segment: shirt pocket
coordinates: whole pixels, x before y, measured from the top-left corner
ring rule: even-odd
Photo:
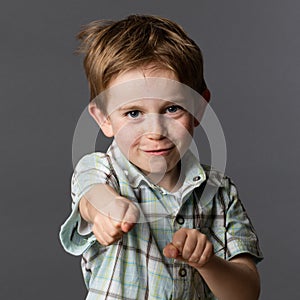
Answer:
[[[222,258],[226,258],[226,252],[227,244],[226,235],[226,231],[225,227],[221,226],[213,229],[209,227],[205,227],[197,228],[200,232],[206,235],[208,239],[212,244],[214,248],[214,254]]]

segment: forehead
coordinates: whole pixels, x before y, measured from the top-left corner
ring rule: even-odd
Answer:
[[[157,65],[153,64],[149,64],[147,65],[139,68],[128,70],[119,74],[115,77],[111,79],[109,83],[108,88],[134,80],[140,79],[155,78],[164,78],[174,80],[178,80],[177,76],[173,71],[165,69],[159,68]]]
[[[104,99],[101,101],[105,101],[106,103],[107,112],[109,113],[117,109],[134,101],[139,101],[140,104],[147,105],[147,100],[159,100],[162,102],[169,101],[167,102],[177,103],[178,105],[185,106],[193,103],[193,95],[191,95],[191,89],[187,89],[184,85],[175,80],[168,79],[159,77],[147,77],[124,82],[113,86],[106,91]]]
[[[121,75],[113,81],[110,87],[98,95],[94,100],[98,107],[105,107],[106,113],[109,115],[115,111],[135,101],[139,101],[143,105],[147,105],[147,99],[153,99],[167,101],[181,106],[187,110],[193,115],[195,115],[195,111],[199,110],[199,106],[205,106],[206,102],[199,93],[192,89],[188,86],[179,82],[170,75],[171,78],[163,77],[159,77],[143,76],[143,73],[135,71],[124,73],[122,77]],[[162,73],[151,73],[151,75],[156,74],[157,75],[162,75]]]
[[[147,98],[143,98],[145,99],[134,100],[119,106],[117,110],[121,111],[134,110],[144,109],[148,110],[152,110],[164,108],[167,106],[174,105],[184,106],[184,101],[180,101],[180,100],[174,102],[172,101],[161,99]]]

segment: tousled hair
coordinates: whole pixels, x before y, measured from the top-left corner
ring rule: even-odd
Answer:
[[[90,100],[93,100],[96,96],[107,88],[111,80],[116,76],[124,72],[151,64],[153,64],[158,68],[170,70],[176,74],[180,82],[185,84],[200,93],[201,93],[207,88],[203,77],[203,60],[201,51],[195,42],[189,38],[182,28],[174,22],[162,17],[146,15],[131,15],[121,21],[104,20],[94,21],[84,26],[77,36],[80,42],[77,52],[85,54],[84,61],[84,66],[90,89]]]

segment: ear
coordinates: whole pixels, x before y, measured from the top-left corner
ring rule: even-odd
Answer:
[[[201,123],[197,120],[198,119],[194,117],[194,127],[196,127]]]
[[[206,107],[207,103],[209,103],[211,96],[210,91],[206,88],[201,94],[201,96],[205,99],[206,103],[202,101],[202,105],[200,105],[199,110],[199,112],[198,110],[195,118],[194,116],[194,127],[197,127],[200,123],[204,114]]]
[[[201,94],[202,97],[208,102],[209,102],[211,97],[211,93],[210,93],[209,89],[206,88]]]
[[[90,103],[88,107],[89,112],[90,114],[99,126],[106,137],[113,137],[114,135],[112,125],[109,118],[104,112],[99,109],[95,103]]]

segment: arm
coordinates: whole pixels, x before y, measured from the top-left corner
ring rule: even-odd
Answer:
[[[104,245],[108,245],[119,238],[114,232],[104,240],[100,239],[104,233],[105,220],[107,220],[108,213],[110,213],[110,219],[114,217],[113,212],[119,211],[118,207],[116,203],[120,204],[125,202],[127,208],[131,207],[132,210],[137,211],[136,206],[127,199],[122,197],[115,191],[119,191],[118,180],[112,168],[107,155],[100,153],[94,153],[84,156],[78,163],[71,178],[72,211],[65,222],[61,226],[59,234],[60,240],[63,247],[67,252],[73,255],[81,255],[97,240]],[[93,227],[94,235],[88,229],[87,232],[82,232],[80,227],[83,220],[88,221]],[[118,227],[119,220],[112,225]],[[123,226],[121,234],[127,230]],[[127,220],[126,214],[122,216]],[[132,229],[129,226],[128,230]],[[115,210],[113,206],[117,207]],[[109,220],[113,222],[116,220]],[[124,199],[121,201],[118,199]],[[110,237],[113,235],[113,239]]]
[[[237,256],[229,261],[223,259],[218,257],[213,254],[213,247],[205,235],[194,229],[182,228],[174,234],[172,242],[165,247],[164,251],[164,255],[170,258],[174,258],[185,262],[197,269],[211,290],[218,299],[223,300],[254,300],[258,299],[260,288],[260,282],[258,273],[255,265],[250,255],[244,254]]]
[[[254,263],[250,255],[242,254],[229,261],[227,261],[214,255],[208,263],[203,266],[200,266],[196,268],[199,272],[218,299],[223,300],[254,300],[258,299],[260,291],[260,282],[258,272]]]
[[[96,184],[80,199],[79,206],[79,211],[83,219],[87,222],[93,224],[92,230],[99,243],[106,246],[115,242],[121,238],[123,234],[129,232],[137,221],[139,216],[139,212],[135,205],[129,200],[119,195],[111,186],[104,184]]]

